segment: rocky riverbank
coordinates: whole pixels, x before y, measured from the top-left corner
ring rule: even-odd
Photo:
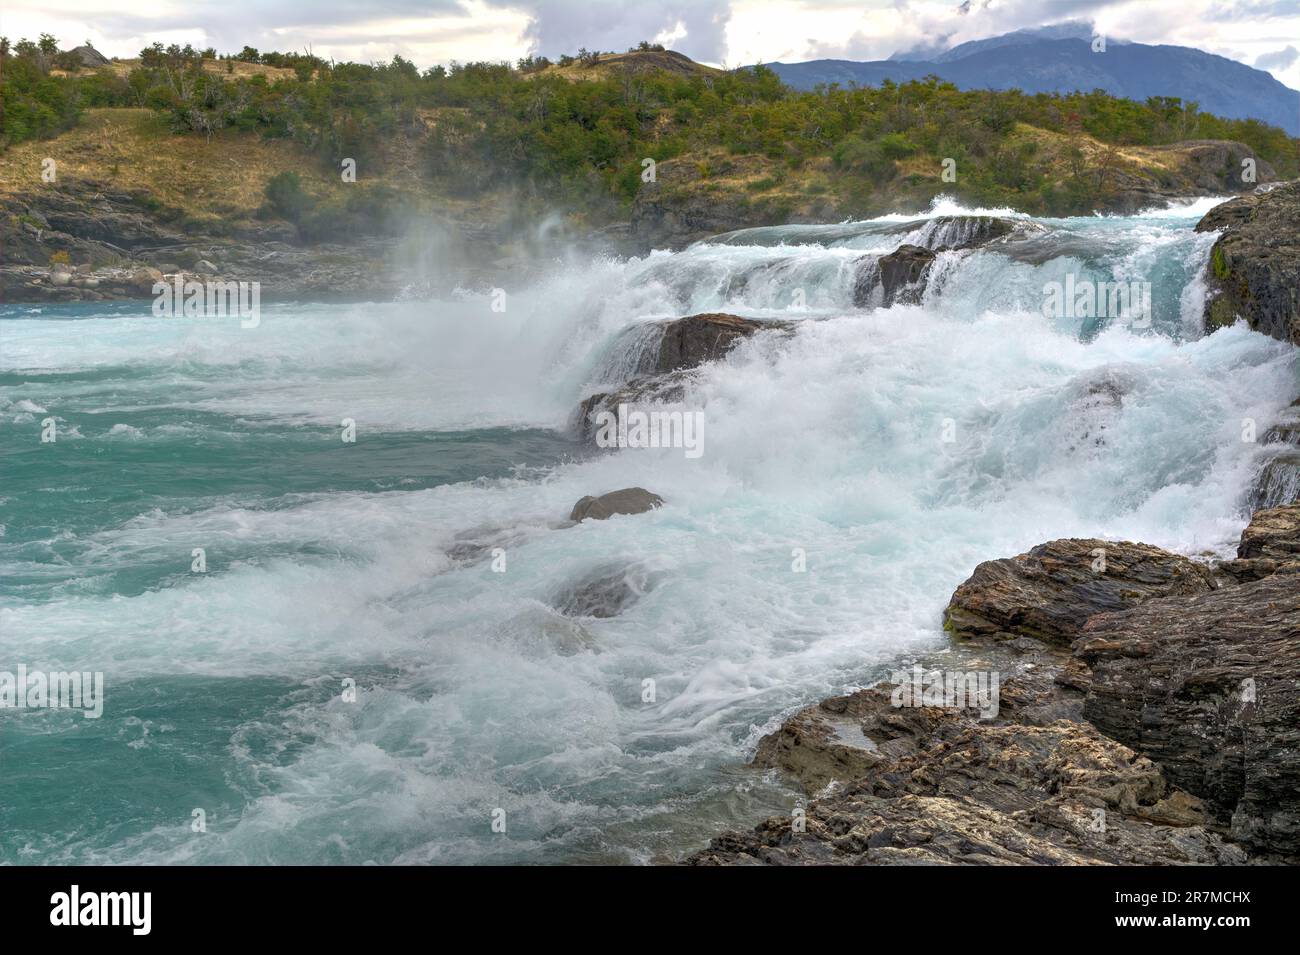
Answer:
[[[25,303],[152,299],[154,282],[182,280],[258,282],[262,301],[392,300],[409,289],[414,293],[446,292],[460,283],[495,285],[527,274],[530,263],[514,258],[497,231],[488,225],[447,221],[420,221],[404,236],[362,235],[341,237],[337,242],[304,243],[293,225],[283,221],[234,220],[218,230],[189,222],[180,211],[162,207],[146,192],[117,189],[91,180],[67,180],[22,194],[0,197],[0,246],[5,250],[0,269],[0,303]]]
[[[428,294],[460,287],[508,287],[529,279],[552,262],[559,246],[616,254],[643,254],[653,248],[678,248],[705,237],[774,222],[830,222],[864,215],[864,210],[821,203],[802,208],[701,182],[693,166],[662,163],[662,180],[645,184],[626,221],[583,235],[553,234],[544,241],[524,241],[503,223],[444,218],[412,223],[409,235],[347,235],[330,242],[303,242],[295,227],[284,220],[239,218],[220,224],[193,221],[180,210],[163,206],[148,192],[117,187],[96,180],[71,178],[0,198],[0,303],[97,301],[151,298],[155,281],[236,281],[260,283],[262,300],[390,300],[405,293]],[[1279,222],[1294,221],[1298,184],[1289,184],[1262,196],[1248,196],[1213,211],[1198,228],[1226,230],[1217,247],[1209,281],[1216,292],[1206,318],[1212,328],[1242,314],[1265,332],[1295,340],[1300,333],[1294,295],[1296,250],[1273,241]],[[861,276],[854,298],[861,306],[913,301],[938,252],[1024,238],[1027,223],[989,217],[951,217],[963,222],[936,222],[936,242],[900,248]],[[1162,185],[1130,183],[1100,208],[1127,213],[1176,198],[1232,192],[1241,186],[1208,171],[1220,159],[1230,167],[1244,147],[1230,143],[1202,143],[1170,148],[1179,172]]]
[[[1204,311],[1208,331],[1244,318],[1254,330],[1300,346],[1300,181],[1276,185],[1214,207],[1197,225],[1197,231],[1218,231],[1222,233],[1213,247],[1206,278],[1210,291]]]
[[[760,742],[753,764],[790,775],[812,800],[747,832],[725,833],[687,860],[691,864],[1233,864],[1300,860],[1300,671],[1300,506],[1299,502],[1256,512],[1242,536],[1236,560],[1204,564],[1142,544],[1088,540],[1053,541],[1016,557],[985,562],[954,594],[945,619],[954,645],[920,662],[921,672],[999,675],[995,714],[969,699],[915,698],[906,682],[882,684],[805,708]]]
[[[751,190],[756,179],[765,174],[753,157],[734,159],[722,170],[684,158],[660,162],[656,181],[644,185],[634,201],[628,225],[619,235],[631,250],[641,252],[654,248],[679,248],[709,236],[738,229],[785,223],[820,223],[859,219],[908,207],[921,208],[928,204],[920,193],[899,182],[889,208],[871,208],[831,194],[815,196],[779,189],[757,193]],[[1220,196],[1254,188],[1239,181],[1243,160],[1255,161],[1257,183],[1272,183],[1276,178],[1273,168],[1241,143],[1217,140],[1197,140],[1146,149],[1127,150],[1108,171],[1093,197],[1095,213],[1129,215],[1189,196]],[[1061,147],[1050,139],[1042,145],[1045,152]]]

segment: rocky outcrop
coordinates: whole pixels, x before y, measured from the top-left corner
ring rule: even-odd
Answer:
[[[618,514],[640,514],[665,504],[663,499],[658,495],[639,487],[632,487],[606,493],[598,497],[584,496],[574,505],[568,520],[579,522],[588,519],[602,520]]]
[[[1269,508],[1300,498],[1300,399],[1284,411],[1280,419],[1264,433],[1260,443],[1264,446],[1266,456],[1249,494],[1249,503],[1252,509]]]
[[[765,328],[773,328],[773,324],[722,313],[705,313],[665,322],[657,359],[650,371],[654,374],[663,374],[692,368],[721,358],[738,342]]]
[[[1024,636],[1066,646],[1078,636],[1086,620],[1096,613],[1126,609],[1152,597],[1205,593],[1215,588],[1214,576],[1207,567],[1175,554],[1144,544],[1087,539],[1065,539],[1042,544],[1014,558],[986,561],[955,591],[946,612],[945,628],[958,637],[990,636],[1005,639]]]
[[[85,68],[94,69],[108,65],[111,61],[90,44],[88,43],[75,47],[66,52],[76,57]]]
[[[760,331],[789,331],[792,323],[775,321],[759,321],[722,313],[706,313],[660,323],[659,342],[639,357],[634,366],[638,373],[618,389],[591,394],[580,402],[577,414],[577,430],[585,439],[593,435],[595,416],[602,411],[615,411],[621,403],[630,406],[679,401],[685,393],[690,371],[704,364],[719,360],[741,341]]]
[[[1300,858],[1300,580],[1300,506],[1260,510],[1242,535],[1238,558],[1212,570],[1147,545],[1057,540],[1011,560],[987,561],[954,595],[948,619],[965,639],[927,663],[1003,674],[996,708],[976,708],[969,699],[927,698],[908,706],[908,684],[883,684],[803,709],[758,743],[754,764],[782,771],[816,800],[744,833],[727,833],[687,860],[691,864],[1240,864],[1248,861],[1285,862]],[[1095,545],[1106,548],[1106,569],[1094,570]],[[1070,652],[1062,644],[1076,632]]]
[[[1300,561],[1300,499],[1290,504],[1256,511],[1242,535],[1238,548],[1238,559],[1270,558],[1285,562],[1290,561]]]
[[[854,286],[854,304],[858,307],[887,307],[897,304],[919,304],[924,296],[926,278],[937,254],[928,249],[913,245],[904,244],[893,252],[882,256],[866,256],[860,263]]]
[[[69,302],[153,298],[152,285],[140,276],[150,269],[170,283],[174,278],[259,283],[261,300],[391,300],[407,287],[462,282],[472,288],[480,276],[495,283],[502,271],[527,272],[527,262],[503,261],[498,238],[466,224],[435,223],[428,228],[454,230],[457,242],[418,241],[416,250],[395,238],[376,235],[348,236],[339,242],[304,244],[292,224],[274,221],[193,220],[181,211],[163,206],[148,193],[121,189],[91,180],[60,179],[58,184],[0,197],[0,302]],[[428,278],[427,249],[437,247],[448,275],[435,281]]]
[[[1219,231],[1223,233],[1213,246],[1206,277],[1210,292],[1204,318],[1209,331],[1244,318],[1253,329],[1300,346],[1300,180],[1226,202],[1212,209],[1196,226],[1197,231]]]
[[[919,865],[1241,864],[1247,854],[1205,827],[1199,801],[1170,786],[1155,764],[1084,725],[1063,722],[1044,727],[969,727],[952,740],[890,764],[887,771],[867,777],[842,792],[813,802],[802,816],[773,817],[747,833],[730,833],[713,840],[708,848],[687,860],[694,865],[768,864]]]
[[[1256,850],[1300,855],[1300,631],[1300,563],[1293,563],[1261,579],[1193,597],[1154,599],[1123,613],[1099,615],[1088,622],[1074,650],[1093,670],[1083,715],[1101,731],[1158,761],[1176,784],[1203,798],[1217,822],[1228,828],[1234,839]]]
[[[794,806],[788,816],[772,817],[749,832],[724,834],[686,861],[693,865],[792,864],[912,865],[917,864],[1230,864],[1244,862],[1247,854],[1207,827],[1200,800],[1171,785],[1156,764],[1077,719],[1079,692],[1060,685],[1069,658],[1059,649],[1041,648],[1002,688],[1000,718],[985,722],[973,708],[897,707],[892,683],[829,700],[800,712],[759,744],[755,765],[777,767],[791,774],[810,795],[825,791],[808,806]]]

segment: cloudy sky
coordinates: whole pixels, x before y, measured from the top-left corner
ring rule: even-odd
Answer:
[[[342,60],[385,60],[397,53],[424,67],[454,61],[515,59],[530,52],[553,56],[579,49],[622,50],[642,39],[656,40],[706,63],[733,66],[777,59],[788,62],[824,57],[879,59],[916,46],[944,46],[1019,29],[1070,20],[1089,20],[1106,37],[1196,47],[1264,69],[1294,88],[1300,88],[1300,0],[565,0],[173,0],[106,2],[102,0],[5,0],[0,15],[0,34],[15,39],[51,32],[70,47],[87,39],[108,56],[130,57],[153,41],[186,43],[233,52],[247,44],[264,50],[305,50]]]

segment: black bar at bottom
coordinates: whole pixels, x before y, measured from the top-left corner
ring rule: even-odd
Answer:
[[[620,922],[628,929],[680,939],[687,925],[698,925],[701,937],[713,931],[775,933],[817,931],[822,939],[843,938],[848,925],[859,924],[853,934],[878,942],[880,930],[953,941],[961,925],[977,932],[1044,929],[1070,939],[1155,937],[1181,943],[1194,935],[1230,943],[1260,929],[1276,932],[1295,924],[1286,889],[1295,873],[1286,867],[1192,868],[835,868],[756,872],[684,868],[564,869],[277,868],[12,868],[0,869],[0,903],[7,944],[35,934],[55,939],[76,932],[78,939],[212,943],[285,940],[340,945],[382,930],[413,930],[478,924],[493,941],[512,931],[541,942],[559,929],[575,932],[602,922]]]

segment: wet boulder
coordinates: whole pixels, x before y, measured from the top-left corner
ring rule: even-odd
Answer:
[[[1196,231],[1222,231],[1212,250],[1206,278],[1211,294],[1206,298],[1205,321],[1208,330],[1231,324],[1242,316],[1254,330],[1300,346],[1300,181],[1278,186],[1266,192],[1240,197],[1212,208],[1196,226]]]
[[[632,515],[646,512],[663,505],[664,501],[660,496],[641,487],[631,487],[610,492],[598,497],[584,496],[573,507],[569,519],[578,522],[588,519],[602,520],[618,514]]]
[[[774,324],[723,313],[707,313],[665,322],[657,358],[651,371],[656,374],[664,374],[691,368],[720,359],[740,341],[765,328],[772,328]]]
[[[918,246],[905,244],[889,254],[881,256],[868,256],[861,260],[854,288],[854,304],[858,307],[889,307],[895,304],[919,304],[923,297],[927,278],[936,256],[935,252]]]
[[[1144,544],[1093,539],[1064,539],[1041,544],[1016,557],[986,561],[978,565],[971,577],[956,589],[946,611],[945,628],[958,637],[990,636],[1005,640],[1024,635],[1050,644],[1067,645],[1078,636],[1085,622],[1094,614],[1126,609],[1153,597],[1207,593],[1215,588],[1215,579],[1209,568],[1176,554]]]

